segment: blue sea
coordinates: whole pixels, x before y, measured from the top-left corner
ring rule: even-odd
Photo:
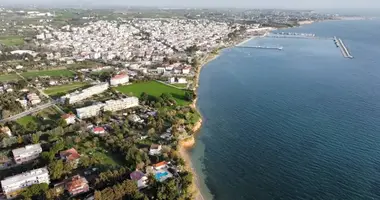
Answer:
[[[204,199],[233,200],[375,200],[380,199],[380,20],[369,20],[367,21],[328,21],[280,31],[313,33],[322,37],[340,36],[355,59],[345,59],[332,40],[259,38],[250,41],[244,45],[276,45],[285,47],[282,51],[274,50],[233,48],[225,49],[218,58],[208,64],[201,70],[198,106],[204,118],[204,124],[197,137],[197,144],[190,152],[194,166],[201,182]]]

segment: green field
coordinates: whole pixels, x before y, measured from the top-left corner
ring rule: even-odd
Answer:
[[[61,76],[66,77],[74,77],[75,73],[71,71],[64,69],[62,70],[51,70],[35,71],[31,71],[22,73],[21,75],[26,78],[31,78],[41,76],[59,77]]]
[[[67,93],[73,90],[83,87],[87,85],[87,83],[79,82],[80,83],[75,83],[66,85],[54,86],[48,88],[44,90],[44,94],[45,93],[48,95],[54,95],[63,93]]]
[[[28,123],[33,122],[36,124],[38,123],[38,121],[36,117],[32,116],[27,116],[17,119],[17,121],[16,122],[21,125],[25,127],[26,127]]]
[[[177,89],[155,81],[150,81],[148,82],[134,83],[131,85],[122,86],[116,87],[116,91],[117,90],[125,94],[131,94],[138,97],[144,92],[150,95],[158,97],[163,93],[170,93],[179,105],[187,105],[191,102],[189,102],[184,99],[185,91],[186,90]]]
[[[15,46],[24,44],[24,39],[22,37],[18,36],[0,36],[0,43],[7,46]]]
[[[17,75],[15,74],[3,74],[5,75],[0,75],[0,82],[3,82],[17,80],[21,78]]]

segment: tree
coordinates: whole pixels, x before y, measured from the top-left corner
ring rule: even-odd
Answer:
[[[16,86],[18,90],[19,89],[22,89],[26,87],[27,87],[28,84],[27,81],[26,81],[22,79],[18,81]]]
[[[67,123],[65,119],[61,118],[58,120],[58,126],[62,127],[66,127],[67,125]]]
[[[17,138],[17,142],[18,144],[22,144],[24,141],[23,137],[19,135]]]
[[[39,143],[39,136],[36,134],[32,134],[32,143],[35,144]]]
[[[143,92],[142,92],[140,96],[140,101],[148,101],[149,99],[149,95],[147,93]]]
[[[64,165],[62,160],[55,160],[57,161],[53,161],[49,166],[49,171],[52,179],[55,180],[60,179],[64,172]]]
[[[186,91],[185,94],[184,98],[186,99],[184,100],[191,101],[195,98],[193,97],[195,97],[194,92],[190,91]]]
[[[31,132],[32,132],[36,131],[37,127],[36,123],[32,122],[30,122],[26,125],[26,129]]]

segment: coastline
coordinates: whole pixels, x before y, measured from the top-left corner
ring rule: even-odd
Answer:
[[[193,177],[192,185],[190,188],[193,195],[193,199],[198,200],[206,200],[202,194],[200,188],[200,181],[196,172],[193,166],[189,152],[189,149],[193,148],[195,144],[195,136],[198,132],[202,126],[203,120],[203,118],[199,110],[196,105],[198,97],[196,95],[196,97],[189,106],[193,108],[200,114],[200,119],[194,125],[192,129],[193,134],[192,137],[183,140],[179,142],[178,149],[180,156],[184,159],[185,163],[185,168],[192,173]],[[205,60],[200,63],[198,68],[193,82],[194,86],[194,93],[197,94],[197,90],[199,86],[199,79],[202,68],[208,63],[219,57],[219,53],[215,54],[208,54],[205,59]]]
[[[220,56],[220,52],[216,53],[210,53],[203,59],[199,65],[194,79],[193,84],[195,84],[193,88],[195,95],[196,93],[196,97],[189,106],[193,108],[200,114],[200,119],[194,125],[192,130],[193,134],[192,137],[183,140],[179,142],[178,146],[178,150],[180,154],[180,156],[184,159],[185,163],[185,168],[193,174],[193,179],[191,189],[193,195],[193,199],[198,200],[205,200],[205,199],[201,192],[200,188],[200,181],[191,161],[191,157],[189,153],[189,149],[193,148],[195,144],[195,138],[197,133],[198,133],[202,126],[203,121],[203,117],[201,113],[196,104],[198,99],[197,92],[199,85],[199,80],[201,71],[205,65],[214,60]],[[269,33],[267,32],[260,36],[251,36],[242,38],[238,41],[232,42],[232,44],[226,46],[220,49],[221,50],[231,47],[241,45],[251,40],[258,38],[264,37]],[[314,23],[316,21],[307,21],[309,22],[300,25],[300,26]],[[274,29],[268,32],[270,32],[278,29]]]

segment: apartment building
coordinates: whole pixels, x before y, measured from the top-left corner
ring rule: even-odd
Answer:
[[[61,101],[64,102],[65,102],[66,99],[69,99],[69,103],[72,104],[79,102],[92,96],[98,94],[102,93],[108,89],[109,88],[109,84],[107,83],[101,83],[85,89],[81,91],[74,92],[61,97]]]
[[[139,105],[139,101],[137,97],[128,97],[126,98],[125,98],[117,100],[110,100],[106,101],[103,110],[106,111],[117,111],[126,109],[137,106]]]
[[[42,168],[41,168],[25,172],[14,176],[8,177],[1,181],[2,190],[8,199],[13,198],[17,196],[21,189],[31,186],[31,185],[45,183],[49,184],[50,182],[49,175],[48,171],[46,167]]]
[[[24,147],[15,149],[13,150],[12,151],[14,158],[14,159],[17,164],[21,164],[35,159],[38,158],[38,157],[42,151],[41,145],[39,144],[35,144],[31,145],[28,145]]]
[[[77,115],[80,119],[84,119],[92,117],[99,115],[100,115],[102,109],[104,105],[103,103],[98,103],[100,104],[97,104],[81,108],[76,109]]]

